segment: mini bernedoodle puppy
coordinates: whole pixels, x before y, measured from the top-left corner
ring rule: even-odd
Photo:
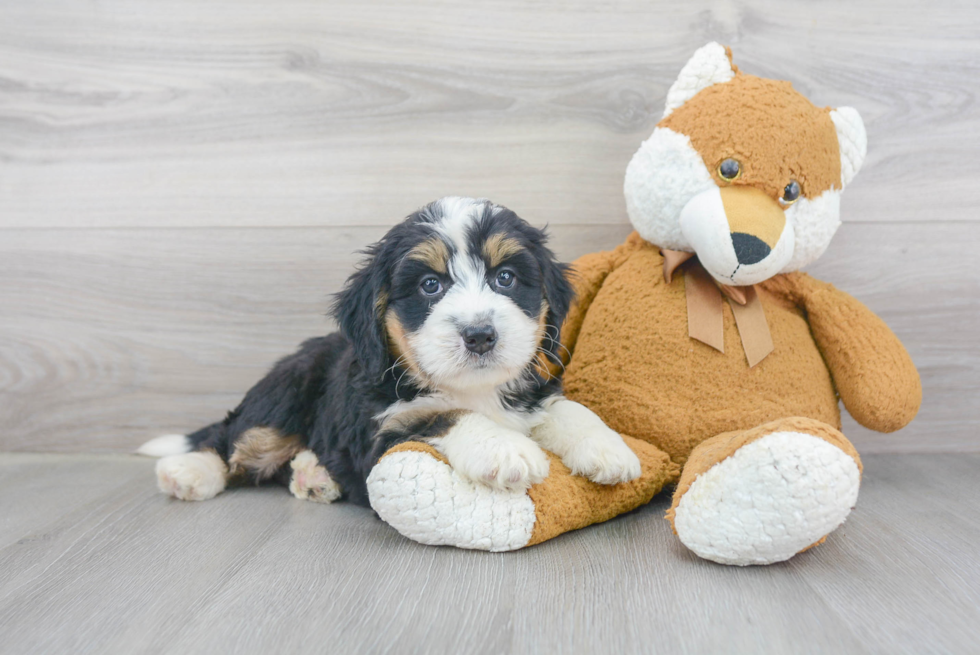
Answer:
[[[368,506],[366,478],[382,454],[392,446],[407,440],[424,440],[446,456],[458,475],[498,489],[523,490],[548,476],[549,462],[541,447],[556,453],[572,471],[600,483],[613,484],[634,479],[640,475],[640,461],[618,436],[587,408],[562,397],[560,381],[548,373],[544,358],[560,363],[559,329],[573,296],[565,265],[558,263],[545,244],[547,236],[504,207],[482,200],[448,197],[421,208],[366,250],[367,258],[338,295],[333,310],[341,331],[305,342],[296,353],[278,362],[225,419],[189,435],[170,435],[149,441],[138,452],[160,457],[156,469],[160,490],[183,500],[202,500],[214,497],[232,483],[280,480],[299,498],[328,502],[341,498]]]

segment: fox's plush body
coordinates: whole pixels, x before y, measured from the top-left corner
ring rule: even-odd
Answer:
[[[922,399],[918,374],[902,344],[878,317],[852,297],[797,270],[821,256],[838,227],[840,194],[862,165],[867,145],[861,119],[853,108],[819,109],[785,83],[739,73],[725,48],[710,43],[695,54],[668,93],[666,114],[628,166],[625,187],[627,207],[635,232],[614,251],[586,255],[574,263],[577,299],[561,332],[567,355],[564,393],[586,406],[627,439],[642,461],[641,479],[605,490],[554,466],[548,480],[524,493],[505,494],[461,487],[446,464],[423,446],[408,446],[381,459],[373,472],[372,502],[381,515],[406,535],[424,542],[500,550],[516,548],[598,521],[645,502],[667,484],[678,484],[668,516],[682,541],[699,555],[723,563],[744,565],[782,561],[821,541],[844,520],[857,499],[861,470],[859,455],[840,430],[839,399],[862,425],[889,433],[912,420]],[[413,493],[423,479],[427,492]]]

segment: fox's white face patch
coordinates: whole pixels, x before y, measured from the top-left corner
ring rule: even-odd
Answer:
[[[739,265],[726,216],[717,195],[719,187],[688,137],[659,126],[633,157],[627,169],[625,187],[627,210],[634,228],[647,241],[669,249],[696,253],[705,269],[721,283],[731,285],[755,284],[778,274],[797,270],[816,260],[826,249],[840,224],[840,189],[831,189],[812,199],[802,197],[785,210],[786,227],[769,256],[757,263]]]

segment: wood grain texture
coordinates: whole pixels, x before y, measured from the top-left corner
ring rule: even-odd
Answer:
[[[917,0],[805,2],[741,1],[685,3],[576,0],[558,3],[499,2],[487,7],[434,0],[348,2],[225,0],[219,2],[112,0],[97,5],[61,0],[25,3],[9,0],[0,5],[0,225],[10,227],[285,225],[378,225],[446,193],[492,197],[544,222],[623,222],[622,176],[629,158],[660,117],[667,88],[692,52],[711,39],[733,45],[738,63],[747,72],[791,81],[818,105],[855,105],[867,122],[871,146],[867,167],[849,190],[845,221],[977,220],[980,189],[974,182],[974,158],[980,147],[980,25],[969,2],[922,3]]]
[[[79,230],[68,240],[57,230],[9,230],[0,247],[0,304],[6,310],[0,317],[0,450],[128,452],[160,432],[189,431],[222,417],[278,358],[290,353],[302,340],[334,329],[326,315],[330,293],[338,290],[360,256],[354,252],[381,235],[384,228]],[[925,390],[923,409],[911,426],[894,435],[880,435],[849,422],[845,430],[862,452],[980,450],[980,423],[974,403],[980,392],[980,342],[973,333],[980,320],[980,276],[973,270],[972,257],[980,246],[980,234],[971,224],[943,223],[928,227],[914,224],[846,224],[812,272],[863,300],[893,328],[909,349],[922,374]],[[554,226],[553,243],[559,255],[570,260],[589,250],[614,247],[627,235],[628,227]]]
[[[342,503],[326,506],[295,500],[283,488],[236,489],[204,503],[185,503],[164,497],[153,489],[152,461],[133,457],[0,454],[0,499],[20,494],[33,476],[44,481],[29,492],[38,505],[10,505],[10,523],[0,523],[0,652],[147,653],[320,653],[326,643],[332,652],[411,653],[633,653],[873,653],[972,652],[980,633],[980,566],[973,555],[980,530],[975,474],[980,455],[874,455],[866,458],[861,497],[849,520],[824,545],[779,565],[738,569],[699,560],[677,541],[663,517],[666,497],[617,519],[515,553],[495,554],[422,546],[404,539],[368,511]],[[60,505],[80,484],[90,491],[88,497]]]
[[[980,152],[980,28],[972,3],[727,1],[696,3],[604,1],[464,3],[368,0],[352,3],[306,0],[124,1],[0,0],[0,437],[0,450],[125,452],[162,430],[190,430],[221,416],[273,362],[303,339],[331,329],[322,314],[362,248],[416,206],[447,193],[486,196],[510,206],[536,224],[551,223],[558,252],[566,258],[618,244],[629,231],[621,189],[626,163],[661,115],[665,92],[692,51],[712,39],[734,46],[737,64],[750,73],[788,79],[817,104],[852,105],[863,114],[871,140],[868,162],[842,201],[845,226],[814,272],[865,301],[903,337],[923,375],[926,401],[917,422],[897,435],[877,435],[846,421],[844,428],[863,452],[980,449],[980,339],[980,272],[975,265],[980,186],[973,183],[976,153]]]

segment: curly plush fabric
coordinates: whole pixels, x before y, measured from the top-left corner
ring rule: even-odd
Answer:
[[[862,468],[858,454],[842,434],[819,422],[803,418],[791,418],[773,422],[748,431],[719,435],[699,445],[691,455],[674,495],[674,503],[666,515],[683,543],[700,556],[720,563],[740,565],[770,563],[783,560],[818,543],[845,520],[857,498]]]
[[[640,459],[642,475],[632,482],[610,486],[594,483],[581,476],[573,476],[559,458],[549,452],[551,473],[547,479],[524,492],[492,491],[489,487],[460,478],[452,469],[445,458],[429,445],[417,442],[403,443],[389,450],[370,473],[368,485],[372,506],[379,516],[409,538],[426,544],[495,551],[512,550],[545,541],[563,533],[606,520],[646,503],[668,483],[676,479],[681,469],[665,454],[651,445],[629,437],[623,438]]]

